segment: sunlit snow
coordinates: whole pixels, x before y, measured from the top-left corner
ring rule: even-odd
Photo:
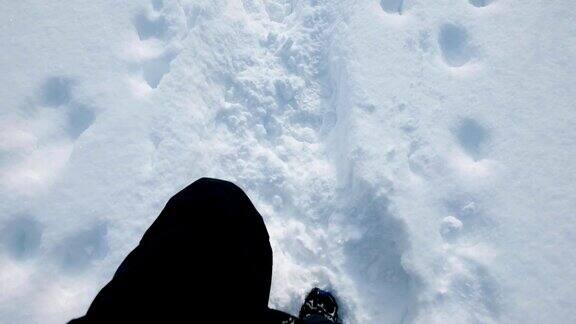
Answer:
[[[265,0],[4,1],[0,15],[0,323],[62,323],[85,312],[90,302],[175,192],[202,176],[229,179],[244,188],[266,220],[274,252],[274,272],[270,306],[296,314],[307,291],[314,286],[328,288],[338,296],[346,323],[568,323],[576,319],[576,10],[573,1],[473,0]]]

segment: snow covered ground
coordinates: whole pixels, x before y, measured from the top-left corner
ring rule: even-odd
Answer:
[[[569,0],[339,0],[261,0],[43,1],[4,1],[0,15],[0,323],[61,323],[85,312],[90,301],[138,240],[171,195],[202,175],[232,180],[244,188],[263,215],[271,235],[275,261],[270,305],[296,314],[305,292],[315,285],[332,288],[340,298],[346,323],[568,323],[576,319],[576,6]]]

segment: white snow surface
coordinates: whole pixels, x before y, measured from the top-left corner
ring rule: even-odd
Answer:
[[[306,292],[315,285],[331,289],[338,296],[346,323],[566,323],[576,321],[576,8],[571,0],[336,0],[258,0],[3,1],[0,19],[0,323],[62,323],[83,313],[172,195],[196,179],[206,176],[231,180],[244,188],[266,221],[275,255],[270,306],[296,314]]]

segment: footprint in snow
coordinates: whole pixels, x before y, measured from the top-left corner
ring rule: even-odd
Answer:
[[[474,48],[470,45],[469,36],[466,29],[462,26],[450,23],[446,23],[440,27],[440,30],[438,38],[438,42],[444,62],[451,67],[460,67],[468,63],[474,55]]]
[[[391,14],[395,14],[402,15],[404,10],[405,0],[381,0],[380,3],[381,8],[387,13]]]
[[[492,0],[469,0],[469,3],[474,6],[477,7],[485,7],[489,5],[494,1]]]
[[[77,271],[85,269],[91,262],[104,258],[108,254],[109,250],[107,239],[107,225],[102,223],[95,225],[88,229],[82,230],[69,236],[62,241],[60,245],[56,248],[55,252],[61,263],[61,267],[65,270],[70,271]]]
[[[488,130],[475,120],[470,118],[465,118],[460,121],[454,132],[458,142],[463,150],[476,161],[479,161],[485,153],[486,146],[490,137]]]
[[[69,137],[74,140],[76,139],[94,123],[95,117],[94,109],[77,101],[74,97],[74,87],[78,81],[71,78],[63,76],[55,76],[46,79],[41,86],[39,99],[41,104],[44,106],[60,110],[65,116],[65,124],[63,128]]]
[[[165,75],[170,72],[170,63],[178,56],[179,52],[175,47],[171,46],[173,36],[170,32],[170,26],[164,14],[162,14],[163,5],[162,1],[156,0],[151,3],[152,5],[150,9],[140,13],[133,18],[133,25],[144,48],[150,47],[150,52],[159,52],[151,57],[140,58],[139,69],[145,81],[151,89],[157,88]],[[160,52],[156,49],[161,46]]]
[[[24,260],[33,256],[36,252],[41,244],[43,229],[39,222],[34,218],[28,215],[19,216],[7,222],[2,229],[1,234],[3,244],[9,255],[16,260]]]

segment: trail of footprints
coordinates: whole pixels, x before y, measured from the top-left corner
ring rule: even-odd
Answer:
[[[9,138],[13,136],[24,136],[27,140],[10,147],[0,148],[0,153],[8,164],[15,171],[13,181],[22,185],[29,185],[30,177],[20,176],[22,169],[28,166],[24,173],[34,174],[38,173],[48,174],[57,169],[58,163],[54,162],[42,164],[28,163],[31,159],[40,158],[49,158],[51,152],[74,144],[77,139],[92,126],[96,119],[97,108],[87,100],[77,95],[76,88],[80,86],[80,80],[64,75],[53,75],[39,82],[38,87],[32,96],[25,97],[19,109],[11,116],[13,127],[9,127],[3,130],[2,136]]]
[[[453,131],[453,135],[460,148],[472,161],[477,162],[485,158],[488,145],[491,137],[489,131],[477,121],[471,118],[463,118],[457,124]],[[462,230],[465,224],[458,215],[463,215],[465,218],[472,219],[474,215],[478,215],[478,209],[476,203],[472,201],[461,203],[450,203],[454,216],[449,216],[443,219],[441,226],[440,232],[443,238],[447,241],[452,241],[458,237],[458,233]],[[474,221],[475,226],[480,224],[476,221]]]
[[[482,209],[482,201],[478,201],[473,193],[468,193],[465,185],[455,197],[450,197],[443,203],[449,214],[441,220],[438,227],[439,234],[444,242],[445,255],[441,263],[443,270],[439,275],[440,283],[437,297],[438,301],[449,300],[455,297],[459,300],[463,298],[472,305],[482,305],[468,310],[471,317],[482,318],[487,315],[493,318],[499,318],[500,296],[498,283],[483,264],[482,258],[476,259],[475,254],[491,253],[489,243],[485,243],[485,236],[492,226],[490,218]],[[468,156],[473,163],[477,163],[486,157],[488,145],[491,139],[489,131],[479,122],[471,118],[463,118],[458,122],[452,133],[461,151]]]
[[[94,107],[78,100],[74,95],[74,88],[79,81],[67,76],[54,76],[46,79],[41,85],[37,99],[33,100],[40,108],[31,109],[33,114],[38,113],[38,109],[57,109],[64,117],[61,129],[73,142],[94,123],[96,116]],[[144,12],[134,17],[133,24],[141,41],[158,41],[164,46],[160,55],[140,61],[138,66],[146,83],[152,88],[157,88],[162,79],[170,70],[170,64],[178,54],[178,50],[170,44],[173,39],[166,19],[161,13],[164,3],[160,0],[153,0],[151,4],[152,12]],[[107,231],[107,224],[97,224],[64,238],[53,250],[62,269],[73,270],[82,269],[95,260],[105,257],[108,252],[106,237]],[[0,229],[2,246],[6,254],[14,260],[23,261],[34,258],[41,247],[44,229],[40,221],[31,215],[16,215],[4,223]],[[474,57],[474,48],[470,45],[469,36],[465,28],[459,24],[447,23],[439,28],[438,43],[444,62],[451,67],[462,67]],[[461,147],[475,162],[482,159],[485,149],[485,145],[489,140],[489,133],[481,124],[472,119],[462,119],[453,134]],[[456,242],[466,227],[466,219],[478,214],[476,203],[468,202],[461,207],[460,213],[445,217],[440,224],[440,235],[449,243]],[[406,0],[381,0],[380,5],[386,13],[403,15],[406,5]],[[491,4],[492,0],[469,0],[470,4],[476,7],[485,7]]]
[[[45,225],[31,213],[11,215],[0,223],[0,249],[5,256],[17,262],[26,262],[40,256],[39,249],[48,249],[52,258],[63,270],[70,271],[82,270],[92,262],[106,256],[108,252],[106,236],[107,232],[107,224],[94,224],[64,237],[54,245],[43,243]],[[61,145],[62,141],[72,144],[95,123],[97,108],[76,95],[76,88],[80,86],[81,80],[67,75],[53,75],[41,81],[35,95],[27,99],[23,105],[20,116],[35,125],[37,121],[46,126],[36,129],[21,129],[38,139],[35,149],[48,149],[55,145]],[[171,44],[172,36],[169,32],[168,22],[160,12],[164,6],[162,0],[153,0],[151,3],[152,13],[141,13],[133,18],[133,23],[141,41],[159,42],[164,46],[160,55],[139,62],[139,67],[147,84],[152,88],[156,88],[165,74],[169,72],[170,62],[179,54]],[[20,164],[27,155],[17,150],[27,150],[27,148],[13,148],[9,155],[13,157],[11,163]]]
[[[438,231],[445,244],[446,254],[442,267],[446,270],[440,276],[443,286],[439,288],[438,301],[445,300],[451,296],[458,296],[483,307],[483,310],[471,309],[471,314],[488,314],[497,319],[499,311],[498,286],[496,280],[492,278],[488,270],[477,261],[458,252],[461,249],[466,249],[468,244],[478,236],[483,236],[482,232],[490,228],[490,221],[489,216],[483,213],[473,194],[462,194],[461,197],[452,198],[445,204],[450,213],[439,222]],[[447,22],[440,25],[437,31],[437,44],[442,61],[448,67],[458,69],[465,66],[474,60],[477,53],[467,30],[461,23]],[[472,163],[477,163],[485,159],[491,139],[490,131],[478,121],[472,118],[461,118],[452,130],[454,141],[458,146],[460,151],[468,157]],[[417,144],[410,154],[410,169],[417,174],[426,177],[435,157],[425,150],[421,145]],[[380,0],[380,5],[383,11],[392,15],[404,15],[411,0]],[[486,7],[492,4],[495,0],[467,0],[469,4],[477,8]],[[422,48],[425,52],[431,48],[428,43],[429,33],[421,33],[423,44]],[[466,188],[462,188],[462,192],[466,192]]]
[[[72,272],[85,269],[89,264],[95,260],[104,258],[108,252],[108,247],[106,238],[107,230],[107,224],[99,223],[69,235],[64,238],[54,246],[46,247],[51,251],[50,256],[60,267],[64,271]],[[35,259],[39,255],[39,251],[42,247],[45,226],[35,217],[29,214],[18,214],[7,220],[0,229],[0,242],[6,255],[13,260],[19,262],[24,262]]]
[[[291,27],[272,28],[267,36],[260,40],[261,49],[266,52],[265,61],[258,64],[247,62],[247,69],[232,77],[225,98],[225,105],[218,115],[217,120],[225,125],[230,131],[245,135],[246,130],[257,130],[253,133],[260,139],[269,143],[275,141],[283,135],[290,135],[299,142],[314,143],[335,124],[335,115],[330,106],[320,102],[324,86],[310,71],[319,71],[320,51],[310,45],[311,41],[283,33]],[[276,0],[272,1],[246,1],[242,3],[244,10],[257,21],[266,16],[265,20],[282,23],[293,13],[295,4],[288,0]],[[318,9],[315,13],[309,12],[309,21],[315,25],[307,31],[305,37],[320,39],[328,22],[328,14]],[[270,69],[271,67],[280,71],[270,83],[270,74],[261,72],[263,68]],[[244,73],[253,69],[255,73]]]
[[[465,65],[471,61],[474,57],[476,52],[474,46],[470,43],[470,39],[467,31],[465,27],[459,24],[450,23],[446,23],[440,26],[437,39],[442,58],[446,65],[457,68]],[[380,5],[382,10],[389,14],[403,15],[409,5],[409,0],[380,0]],[[469,4],[478,8],[489,6],[494,0],[468,0]]]
[[[40,256],[39,249],[47,249],[52,259],[65,271],[71,272],[83,270],[94,261],[104,258],[108,252],[107,236],[107,223],[96,223],[63,237],[60,241],[53,244],[43,244],[45,226],[38,218],[31,214],[16,214],[4,220],[0,225],[0,247],[5,255],[16,262],[26,262]],[[75,88],[80,85],[80,80],[66,75],[54,75],[42,81],[35,96],[28,99],[22,113],[25,118],[31,120],[38,120],[50,125],[40,133],[34,133],[41,141],[38,145],[45,147],[62,140],[69,141],[73,144],[95,121],[97,108],[77,97]],[[172,42],[173,36],[170,32],[168,21],[161,13],[163,6],[163,0],[152,0],[151,5],[152,12],[142,12],[133,18],[133,23],[140,41],[154,43],[152,46],[163,45],[159,55],[138,61],[137,69],[142,75],[145,82],[152,88],[156,88],[165,74],[170,71],[170,62],[179,54]],[[30,132],[37,132],[31,128]]]
[[[469,310],[473,316],[482,316],[486,314],[497,319],[499,312],[499,287],[497,282],[490,274],[487,268],[483,266],[481,261],[460,252],[470,249],[475,251],[479,248],[475,245],[484,241],[485,232],[491,228],[489,216],[482,211],[481,202],[478,202],[473,193],[466,194],[467,188],[462,187],[460,197],[452,197],[444,203],[449,212],[449,216],[444,217],[439,224],[439,233],[445,242],[446,256],[444,267],[449,270],[440,275],[445,286],[440,291],[438,298],[442,301],[447,293],[454,296],[460,296],[477,305],[482,305],[482,309]],[[477,163],[485,158],[491,138],[489,131],[477,120],[470,118],[464,118],[458,121],[452,133],[461,151],[468,156],[473,163]],[[490,247],[484,243],[480,243],[480,252]]]

